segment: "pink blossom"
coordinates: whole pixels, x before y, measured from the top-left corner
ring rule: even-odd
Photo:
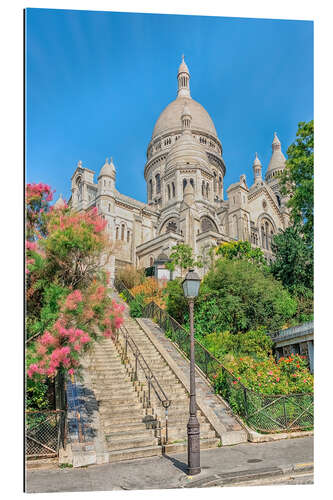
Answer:
[[[82,344],[87,343],[91,341],[91,337],[90,339],[89,335],[85,334],[86,335],[81,336],[80,341]]]
[[[71,375],[75,374],[74,373],[74,369],[72,368],[71,368],[68,370],[68,374]]]
[[[25,246],[27,250],[34,251],[37,249],[37,244],[36,242],[32,242],[27,240],[25,243]]]

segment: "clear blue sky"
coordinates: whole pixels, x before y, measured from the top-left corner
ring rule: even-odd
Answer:
[[[146,187],[143,175],[146,149],[159,114],[176,95],[177,85],[176,74],[183,52],[191,73],[191,95],[206,108],[213,120],[223,147],[227,171],[225,178],[226,187],[245,172],[248,184],[252,185],[252,164],[256,150],[266,170],[270,157],[273,132],[277,131],[284,152],[295,137],[298,122],[313,119],[313,23],[309,21],[290,21],[171,15],[141,14],[41,9],[28,9],[26,16],[26,146],[27,182],[46,182],[68,199],[70,192],[70,180],[79,159],[87,167],[98,173],[106,158],[112,156],[117,170],[117,188],[120,192],[146,202]]]

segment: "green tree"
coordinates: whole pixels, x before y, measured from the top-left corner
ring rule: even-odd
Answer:
[[[233,334],[250,330],[256,330],[261,326],[267,331],[273,331],[279,329],[293,318],[297,309],[297,302],[272,275],[246,259],[227,259],[219,258],[214,264],[203,280],[195,306],[195,321],[196,337],[200,339],[211,333],[228,331]],[[167,311],[181,323],[188,325],[188,306],[183,297],[180,280],[175,281],[168,285]]]
[[[289,291],[293,292],[295,288],[302,287],[312,289],[313,285],[313,254],[312,249],[302,235],[300,225],[294,225],[287,228],[273,237],[272,246],[272,250],[275,258],[271,266],[271,270],[273,274]]]
[[[185,323],[184,322],[184,313],[187,314],[188,310],[188,303],[184,295],[181,279],[177,278],[172,280],[167,283],[166,294],[166,304],[168,313],[181,324]]]
[[[313,209],[314,171],[314,127],[313,120],[307,123],[303,122],[299,123],[296,140],[287,150],[288,156],[286,167],[280,177],[281,192],[289,197],[287,205],[290,209],[290,226],[273,237],[272,246],[274,261],[271,266],[271,272],[289,291],[296,298],[298,306],[295,318],[295,322],[303,322],[313,317],[313,269],[314,259],[313,224],[314,220]]]
[[[314,182],[314,122],[312,120],[308,122],[299,122],[298,129],[294,143],[290,145],[287,151],[288,157],[285,168],[280,178],[281,192],[289,197],[287,204],[291,211],[291,219],[293,224],[303,224],[302,231],[308,241],[312,242],[313,234],[313,228]]]
[[[230,260],[237,259],[243,259],[253,263],[263,268],[267,268],[266,260],[265,260],[263,252],[258,248],[252,248],[250,243],[247,241],[243,241],[239,240],[239,241],[224,242],[217,246],[215,250],[216,255],[218,255],[222,257]]]
[[[201,286],[195,309],[196,325],[196,331],[203,336],[209,333],[227,331],[234,333],[255,330],[261,326],[270,332],[280,328],[293,317],[297,309],[297,303],[283,287],[281,283],[254,264],[245,260],[236,260],[218,259],[210,271],[205,277]]]
[[[165,265],[170,271],[174,271],[177,266],[181,269],[181,277],[183,276],[183,272],[191,268],[198,267],[203,267],[202,258],[195,259],[192,248],[186,244],[180,243],[173,247],[172,248],[172,252],[169,257],[170,261]]]

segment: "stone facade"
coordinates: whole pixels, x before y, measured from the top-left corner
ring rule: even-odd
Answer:
[[[260,247],[269,261],[272,257],[271,246],[271,236],[288,225],[289,218],[285,199],[280,195],[277,175],[285,167],[285,160],[278,137],[274,134],[271,159],[264,180],[262,174],[262,166],[256,153],[253,165],[254,181],[249,188],[244,174],[240,176],[240,180],[228,187],[224,197],[224,178],[226,170],[222,146],[211,118],[205,109],[190,96],[190,74],[184,58],[178,70],[178,90],[176,99],[167,106],[157,120],[147,150],[147,159],[143,174],[147,184],[147,203],[143,203],[118,192],[116,188],[116,170],[112,160],[107,159],[99,173],[96,184],[94,180],[95,172],[79,163],[72,177],[72,189],[71,204],[75,210],[86,210],[96,205],[107,222],[107,229],[111,240],[116,241],[115,256],[111,271],[113,276],[117,268],[129,264],[145,268],[152,265],[159,254],[164,253],[169,254],[172,247],[180,241],[191,245],[195,254],[206,255],[211,247],[221,242],[241,239],[250,241],[254,247]]]

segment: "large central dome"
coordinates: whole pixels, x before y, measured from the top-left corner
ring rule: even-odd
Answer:
[[[193,99],[191,98],[190,89],[190,74],[183,57],[179,67],[177,76],[178,84],[177,98],[168,105],[161,113],[155,125],[152,136],[152,140],[158,136],[174,132],[179,131],[181,122],[181,115],[185,105],[187,106],[192,117],[192,129],[195,130],[205,132],[217,138],[216,130],[213,121],[203,106]]]
[[[192,129],[197,130],[204,131],[217,137],[216,129],[212,120],[208,113],[201,104],[189,97],[179,96],[167,106],[160,115],[155,125],[152,136],[154,138],[161,134],[171,132],[180,128],[181,116],[185,103],[188,107],[192,117]]]

